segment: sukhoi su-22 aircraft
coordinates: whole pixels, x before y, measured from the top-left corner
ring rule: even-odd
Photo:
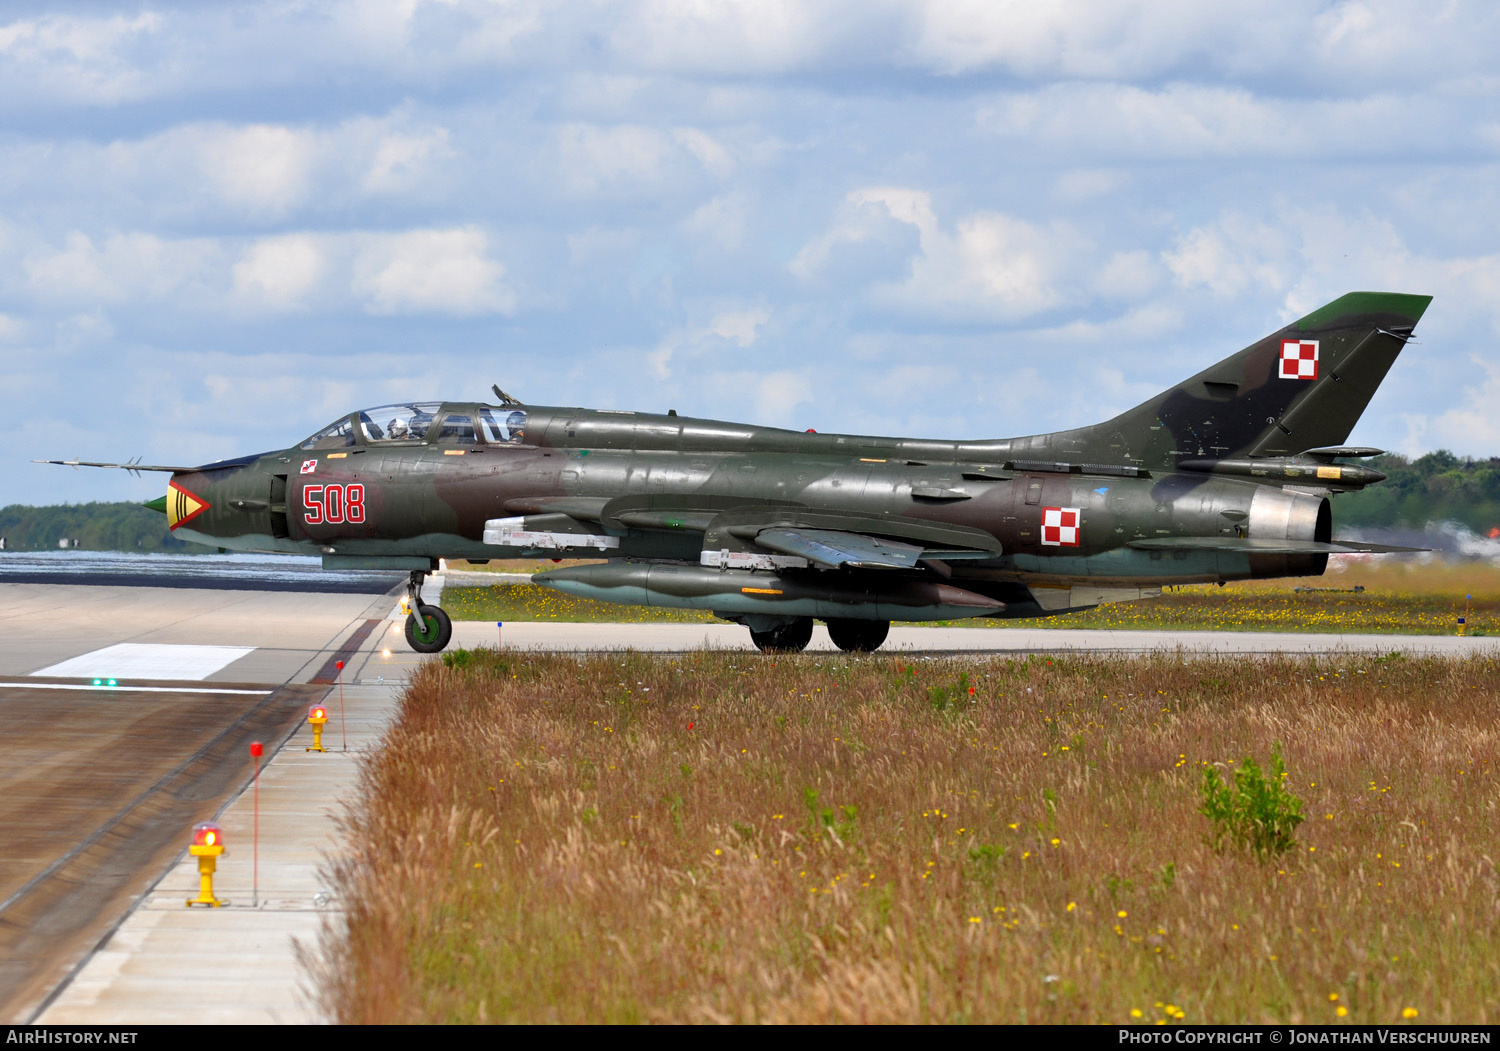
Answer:
[[[702,609],[746,626],[763,651],[797,651],[808,645],[818,618],[839,648],[866,652],[882,645],[892,620],[1040,617],[1159,595],[1162,585],[1320,574],[1332,553],[1395,549],[1333,541],[1329,497],[1382,480],[1380,472],[1348,461],[1380,453],[1343,444],[1431,300],[1425,295],[1359,292],[1343,296],[1126,412],[1095,426],[1009,439],[958,441],[822,434],[651,413],[523,405],[494,387],[498,404],[411,401],[348,413],[290,448],[192,467],[92,463],[88,466],[171,472],[167,495],[154,502],[178,537],[230,550],[322,555],[324,567],[409,571],[407,639],[419,652],[439,651],[452,636],[449,616],[420,599],[421,584],[442,558],[478,560],[536,556],[605,559],[536,574],[535,584],[604,602]]]

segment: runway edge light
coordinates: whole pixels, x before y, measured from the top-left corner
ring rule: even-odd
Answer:
[[[221,829],[217,824],[206,822],[194,825],[192,842],[188,852],[197,858],[200,878],[200,891],[197,898],[186,900],[187,907],[199,904],[211,907],[222,907],[228,903],[214,896],[212,883],[218,857],[225,851]]]
[[[314,742],[312,746],[307,747],[305,751],[327,752],[321,742],[321,734],[324,726],[328,720],[325,706],[321,704],[314,704],[309,708],[308,721],[313,728]]]

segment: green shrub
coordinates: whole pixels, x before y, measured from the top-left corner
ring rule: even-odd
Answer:
[[[482,675],[497,676],[508,674],[510,670],[509,662],[501,658],[499,652],[493,649],[483,648],[472,650],[460,648],[446,651],[441,654],[442,663],[448,668],[460,671],[465,671],[472,675]]]
[[[1231,847],[1248,849],[1264,857],[1282,853],[1295,846],[1295,829],[1304,819],[1301,800],[1286,787],[1287,776],[1278,746],[1272,750],[1269,777],[1252,758],[1247,756],[1231,783],[1225,781],[1214,766],[1204,770],[1200,811],[1212,824],[1207,842],[1218,852]]]

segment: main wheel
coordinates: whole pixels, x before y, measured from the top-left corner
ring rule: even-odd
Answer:
[[[793,653],[803,651],[811,640],[813,629],[813,620],[809,617],[798,617],[791,623],[764,632],[750,631],[752,642],[763,652],[772,653]]]
[[[405,623],[405,636],[412,649],[422,653],[436,653],[444,649],[451,639],[452,633],[451,618],[438,606],[423,605],[419,607],[422,622],[419,626],[417,615],[409,614]]]
[[[887,638],[891,622],[885,620],[829,619],[826,624],[830,639],[840,650],[852,652],[871,652],[877,649]]]

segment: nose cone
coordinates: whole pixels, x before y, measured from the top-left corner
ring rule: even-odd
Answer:
[[[166,497],[166,510],[170,530],[175,531],[179,526],[192,521],[209,509],[210,505],[207,500],[188,489],[175,476],[170,480]]]

